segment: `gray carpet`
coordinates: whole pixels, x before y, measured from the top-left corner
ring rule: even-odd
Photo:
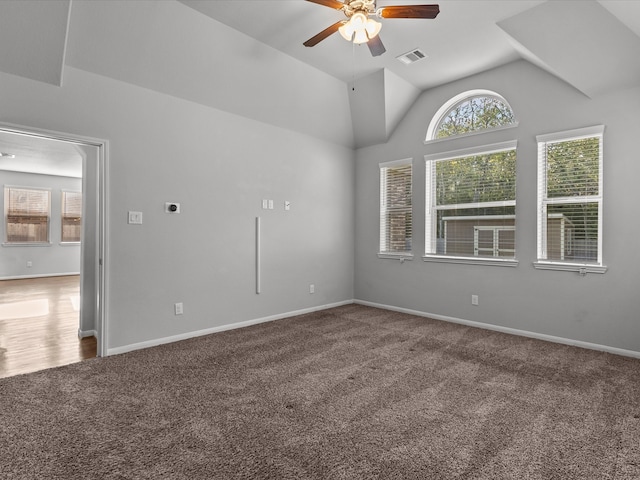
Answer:
[[[563,479],[640,479],[640,361],[632,359],[355,305],[346,306],[111,357],[0,380],[0,479]]]

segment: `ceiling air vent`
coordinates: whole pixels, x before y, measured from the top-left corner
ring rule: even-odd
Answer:
[[[415,49],[396,57],[396,58],[403,63],[407,65],[411,64],[426,57],[427,55],[419,49]]]

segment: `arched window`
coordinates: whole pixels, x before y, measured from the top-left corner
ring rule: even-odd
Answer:
[[[434,140],[476,132],[499,127],[513,126],[517,125],[514,113],[507,101],[497,93],[487,90],[472,90],[457,95],[444,104],[434,116],[428,128],[426,141]]]

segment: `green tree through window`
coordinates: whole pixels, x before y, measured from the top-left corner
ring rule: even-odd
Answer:
[[[601,189],[602,135],[603,127],[593,127],[567,133],[568,136],[575,134],[574,138],[562,138],[562,133],[538,137],[539,145],[539,167],[541,174],[539,188],[540,215],[538,229],[538,254],[539,260],[597,264],[601,264],[601,212],[602,194]]]
[[[447,113],[440,121],[437,128],[435,138],[443,138],[475,131],[513,124],[515,120],[512,110],[506,103],[497,97],[489,96],[479,96],[464,100],[453,107]]]

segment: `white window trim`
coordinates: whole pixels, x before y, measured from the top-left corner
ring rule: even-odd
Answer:
[[[454,150],[450,150],[446,152],[425,155],[424,157],[425,161],[440,160],[447,160],[462,157],[484,154],[488,154],[517,148],[517,139],[508,141],[490,144],[485,144],[478,146]]]
[[[604,274],[608,269],[608,267],[603,265],[572,263],[555,262],[543,260],[539,260],[533,263],[533,265],[536,269],[543,270],[566,271],[579,273],[583,275],[587,273],[593,273]]]
[[[426,262],[469,264],[510,267],[515,267],[520,263],[516,258],[510,259],[504,259],[484,257],[459,257],[439,255],[432,253],[426,253],[435,251],[434,238],[431,233],[435,228],[435,218],[430,218],[429,212],[432,210],[433,195],[425,195],[426,200],[425,211],[425,253],[422,258]],[[431,174],[431,170],[426,164],[431,161],[447,160],[462,157],[499,152],[506,150],[517,149],[517,140],[513,140],[503,142],[478,146],[439,153],[426,155],[424,156],[425,164],[425,175],[426,181],[425,186],[431,186],[425,190],[433,191],[435,184],[435,180]],[[513,201],[493,202],[488,203],[489,206],[515,206],[517,201]],[[473,204],[469,207],[476,207],[478,204]],[[456,208],[460,207],[459,203]]]
[[[603,148],[599,150],[599,182],[598,189],[599,195],[584,197],[586,201],[597,201],[599,206],[598,217],[597,263],[589,263],[554,261],[543,258],[546,241],[546,230],[544,226],[542,189],[538,187],[537,199],[537,260],[532,263],[535,269],[577,272],[581,275],[588,273],[595,273],[604,274],[609,268],[603,264],[602,254],[603,218],[602,219],[603,203],[602,191],[603,183]],[[598,136],[603,137],[605,129],[604,125],[593,126],[553,133],[537,135],[536,139],[538,148],[538,186],[543,182],[546,182],[546,168],[542,168],[541,159],[542,144],[583,139]],[[567,199],[554,199],[546,201],[546,204],[561,203]]]
[[[392,161],[384,162],[379,163],[379,167],[380,169],[385,168],[403,166],[408,165],[412,165],[413,160],[412,156],[411,158],[406,158]]]
[[[499,131],[506,130],[518,127],[520,122],[514,121],[512,124],[499,126],[478,130],[473,131],[447,137],[431,139],[427,139],[422,143],[425,145],[451,141],[463,138],[486,134]]]
[[[51,242],[42,242],[36,243],[32,242],[28,243],[12,242],[10,243],[5,241],[2,244],[3,247],[49,247],[53,245],[53,243]]]
[[[385,259],[393,259],[400,260],[401,264],[405,261],[412,261],[414,257],[413,253],[397,252],[399,253],[387,252],[378,252],[378,258]]]
[[[49,247],[53,245],[51,233],[52,223],[52,188],[48,187],[36,187],[7,184],[3,185],[3,196],[7,188],[11,188],[31,190],[40,190],[49,192],[49,212],[48,216],[49,220],[48,225],[48,241],[44,242],[8,242],[7,239],[8,236],[7,225],[8,206],[5,195],[3,217],[3,238],[2,247]]]
[[[459,104],[471,98],[484,96],[489,97],[493,97],[499,100],[507,106],[513,113],[513,109],[503,96],[493,91],[484,89],[475,89],[460,93],[447,101],[441,106],[432,118],[428,128],[424,143],[426,144],[446,140],[484,133],[509,128],[517,127],[519,121],[515,120],[512,124],[485,129],[452,136],[439,139],[434,138],[438,126],[445,115]]]
[[[385,259],[399,259],[402,263],[406,260],[413,260],[413,254],[411,251],[399,252],[386,252],[380,251],[380,235],[378,241],[378,258]],[[412,174],[412,194],[413,192],[413,157],[391,161],[379,163],[379,172],[381,172],[383,168],[399,167],[409,165],[411,166]],[[382,224],[379,224],[379,235],[383,234],[382,233]],[[382,193],[380,190],[379,193],[378,198],[380,198]],[[413,248],[413,232],[412,234],[412,250]],[[412,203],[412,210],[413,208],[413,201]],[[412,226],[412,233],[413,231],[413,224]]]
[[[490,266],[509,267],[517,267],[519,263],[518,259],[501,259],[493,257],[487,257],[483,258],[477,257],[462,257],[444,256],[432,254],[425,254],[422,258],[424,262],[443,263],[478,265]]]

